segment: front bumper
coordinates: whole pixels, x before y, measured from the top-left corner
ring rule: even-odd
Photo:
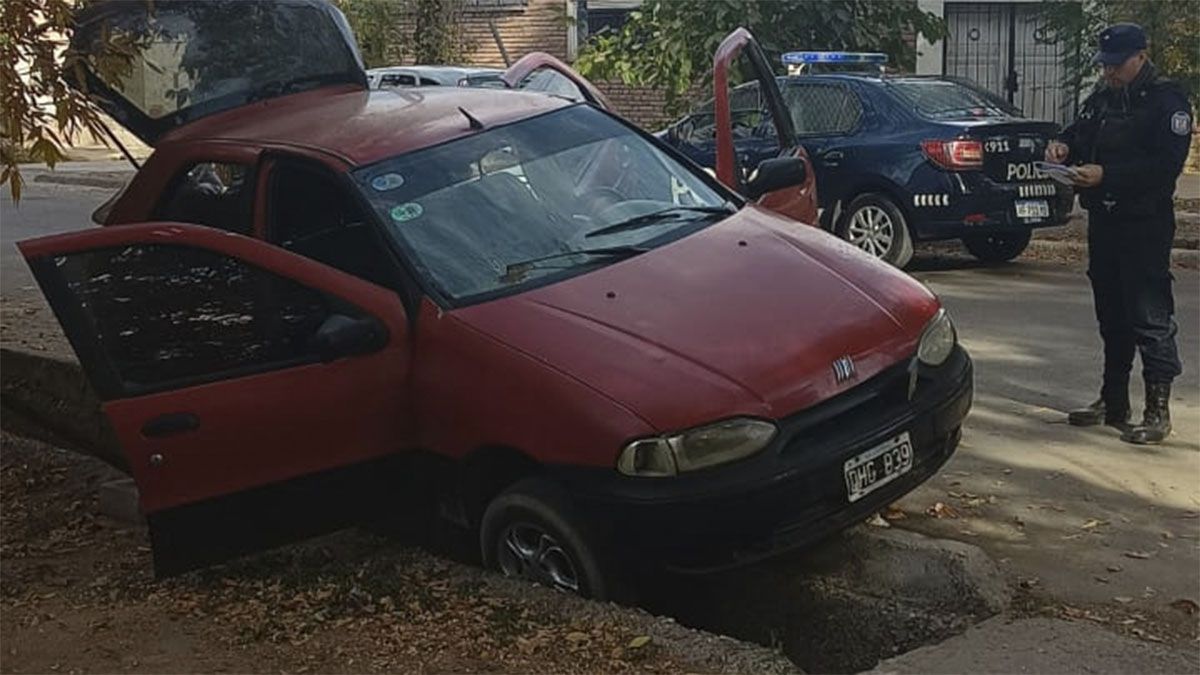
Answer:
[[[908,360],[835,398],[779,421],[780,432],[768,448],[747,460],[671,478],[633,478],[611,470],[559,468],[556,476],[574,497],[576,506],[595,531],[616,548],[681,569],[708,571],[734,566],[807,545],[861,521],[915,488],[935,473],[957,448],[963,421],[973,401],[973,368],[968,354],[960,346],[939,368],[918,367],[916,388],[910,401]],[[843,469],[844,461],[906,431],[910,434],[914,452],[912,470],[852,503],[848,501]]]
[[[941,175],[944,188],[939,192],[920,192],[912,195],[908,207],[911,218],[911,230],[916,240],[923,241],[952,239],[975,235],[984,235],[1060,225],[1067,221],[1073,206],[1074,194],[1070,188],[1048,180],[1034,182],[998,183],[981,174],[966,173]],[[1022,200],[1046,200],[1050,210],[1049,217],[1034,219],[1017,217],[1016,202]]]

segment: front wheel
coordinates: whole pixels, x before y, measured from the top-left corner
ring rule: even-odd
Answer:
[[[892,200],[883,194],[870,193],[858,196],[850,202],[836,229],[836,234],[865,252],[898,268],[903,268],[912,259],[913,247],[904,215]]]
[[[963,238],[963,243],[968,252],[981,261],[995,263],[1011,261],[1020,255],[1027,247],[1031,239],[1031,231],[1008,232],[986,235],[979,235]]]
[[[559,590],[598,600],[626,601],[624,585],[618,583],[614,570],[606,568],[587,527],[575,514],[565,496],[551,484],[539,479],[525,479],[505,490],[488,505],[482,519],[480,536],[483,559],[486,567],[510,577],[520,578]]]

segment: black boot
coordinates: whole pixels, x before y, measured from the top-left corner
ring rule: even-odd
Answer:
[[[1102,423],[1109,426],[1124,430],[1128,427],[1131,410],[1128,395],[1128,383],[1105,383],[1101,390],[1101,398],[1084,408],[1068,412],[1068,423],[1075,426],[1094,426]]]
[[[1123,433],[1121,437],[1124,441],[1135,444],[1158,444],[1164,441],[1170,434],[1172,428],[1169,413],[1170,383],[1146,383],[1145,408],[1142,423],[1129,429]]]

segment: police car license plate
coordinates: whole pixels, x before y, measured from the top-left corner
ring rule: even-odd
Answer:
[[[844,462],[844,473],[849,502],[854,502],[875,490],[889,483],[911,470],[913,463],[913,449],[908,431],[904,432],[889,440]]]
[[[1016,214],[1018,218],[1026,219],[1047,218],[1050,216],[1049,203],[1045,200],[1019,200],[1015,202]]]

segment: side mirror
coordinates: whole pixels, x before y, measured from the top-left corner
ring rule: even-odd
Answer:
[[[802,184],[807,179],[807,172],[805,160],[795,157],[784,157],[764,160],[758,166],[755,174],[747,183],[745,189],[745,196],[752,200],[756,200],[764,194],[785,188]]]
[[[383,347],[387,340],[386,330],[374,317],[353,318],[339,314],[333,314],[326,318],[310,341],[310,345],[323,362],[330,362],[341,357],[370,353]]]

